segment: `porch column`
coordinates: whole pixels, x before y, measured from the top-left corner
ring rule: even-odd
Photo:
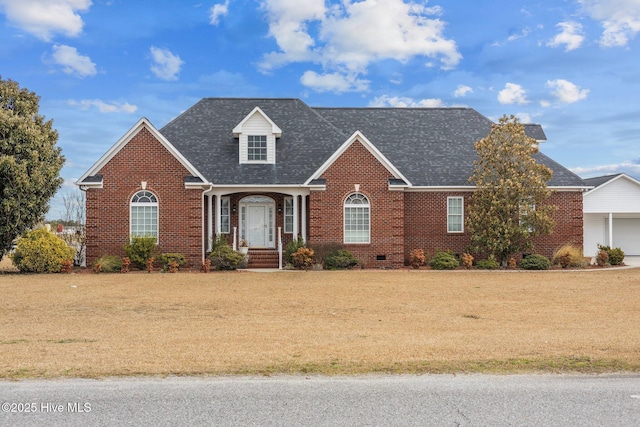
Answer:
[[[294,193],[293,198],[293,240],[297,239],[299,232],[298,210],[298,195]]]
[[[609,226],[609,242],[608,246],[611,248],[613,248],[613,213],[610,212],[609,215],[608,228]]]
[[[216,201],[215,217],[216,231],[216,237],[221,234],[221,193],[215,193]]]
[[[208,203],[207,216],[207,226],[208,240],[207,247],[210,252],[212,248],[213,234],[213,195],[208,195],[207,198]]]
[[[306,244],[307,225],[306,220],[306,195],[302,194],[301,199],[301,230],[303,241]]]

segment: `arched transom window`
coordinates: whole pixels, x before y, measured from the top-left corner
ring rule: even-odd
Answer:
[[[364,195],[360,193],[353,193],[345,199],[344,206],[344,243],[370,243],[370,206],[369,199]]]
[[[143,190],[134,194],[131,200],[130,207],[130,232],[131,236],[150,236],[155,237],[157,243],[158,237],[158,204],[157,197],[151,192]]]

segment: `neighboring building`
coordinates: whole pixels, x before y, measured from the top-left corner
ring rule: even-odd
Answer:
[[[222,233],[234,245],[245,239],[254,255],[257,249],[276,249],[299,235],[311,243],[342,243],[369,267],[401,267],[412,249],[423,248],[428,255],[441,248],[463,253],[471,241],[464,227],[465,207],[474,189],[468,181],[476,154],[473,143],[489,134],[493,122],[470,108],[311,108],[298,99],[231,99],[205,98],[158,130],[144,117],[77,181],[87,192],[87,262],[105,254],[119,254],[131,234],[156,235],[163,252],[182,252],[192,264],[200,264],[214,236]],[[558,206],[554,233],[536,240],[536,251],[550,256],[555,248],[569,242],[582,246],[582,192],[587,188],[582,179],[539,152],[537,160],[551,168],[554,176],[548,185],[555,191],[548,202]],[[547,139],[539,125],[525,125],[528,135],[540,141]]]
[[[595,188],[584,194],[584,247],[586,256],[596,256],[598,244],[613,247],[620,247],[628,255],[640,255],[640,182],[625,174],[617,174],[585,179],[586,184]]]

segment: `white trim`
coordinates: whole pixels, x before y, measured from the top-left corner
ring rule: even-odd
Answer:
[[[411,186],[410,181],[402,175],[398,169],[359,131],[355,131],[353,135],[344,142],[327,160],[324,164],[305,181],[304,185],[308,186],[312,180],[320,178],[324,173],[355,141],[359,141],[395,178],[404,180],[408,186]]]
[[[146,128],[182,165],[192,176],[199,177],[203,182],[197,186],[206,185],[206,179],[163,135],[151,124],[149,120],[143,117],[132,127],[86,172],[76,181],[81,185],[92,186],[90,182],[89,184],[82,183],[83,180],[98,173],[114,156],[144,128]]]
[[[371,201],[369,197],[363,193],[359,192],[352,192],[346,196],[343,200],[343,243],[346,244],[362,245],[371,244],[371,230],[372,214]],[[366,242],[346,242],[346,211],[347,207],[356,209],[359,208],[368,208],[368,238]],[[351,205],[347,206],[346,202],[351,196],[357,194],[359,194],[366,198],[368,203],[365,205]]]
[[[447,213],[446,211],[447,218],[447,234],[459,234],[464,233],[464,208],[465,200],[463,196],[447,196]],[[460,199],[462,204],[461,205],[461,230],[451,231],[449,228],[450,223],[449,222],[449,216],[451,215],[449,211],[450,205],[450,199]]]
[[[263,111],[260,107],[256,106],[233,130],[234,137],[238,137],[243,132],[242,130],[244,125],[255,113],[259,113],[271,126],[272,130],[272,134],[277,138],[281,137],[282,131]]]
[[[585,198],[591,194],[596,192],[601,189],[618,180],[623,178],[638,186],[640,186],[640,181],[639,181],[624,173],[622,173],[617,176],[596,187],[590,187],[591,189],[585,194]]]

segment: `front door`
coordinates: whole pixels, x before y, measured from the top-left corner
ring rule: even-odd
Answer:
[[[266,206],[252,205],[247,205],[247,242],[249,247],[264,247],[268,246],[268,235],[267,210]]]

